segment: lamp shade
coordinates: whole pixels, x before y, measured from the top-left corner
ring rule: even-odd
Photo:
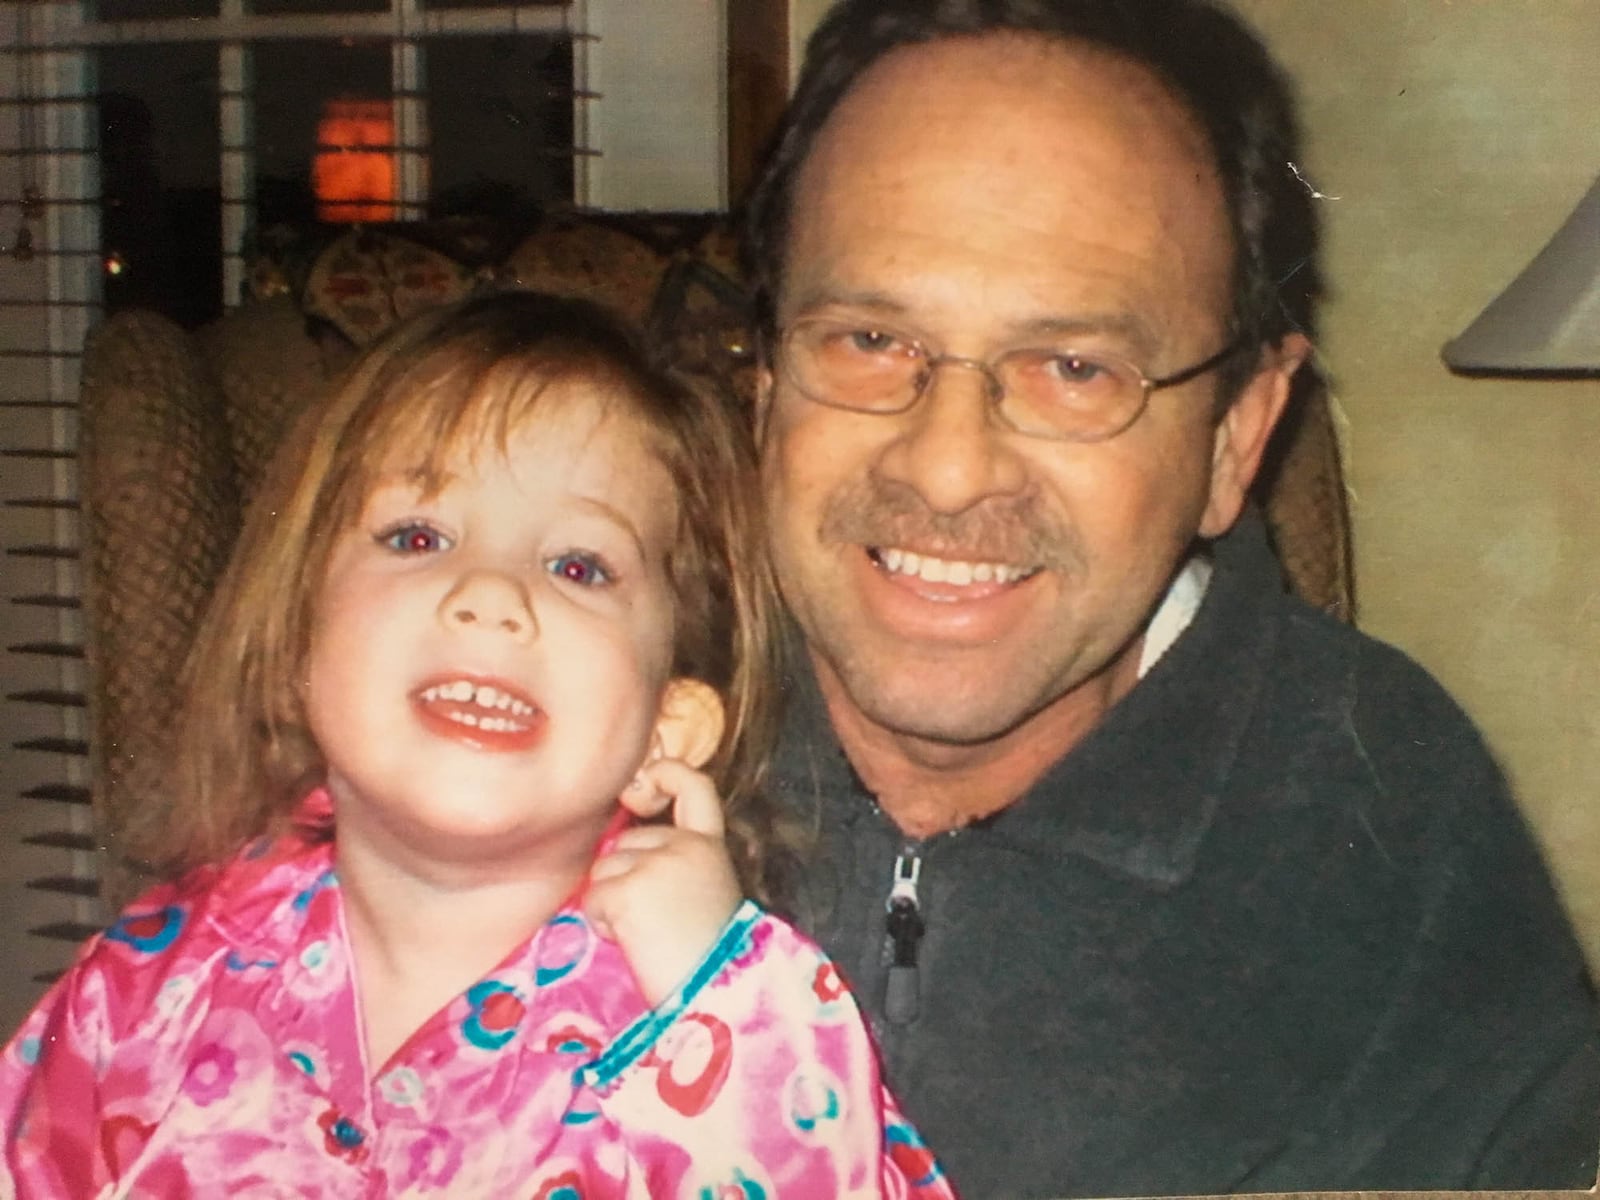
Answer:
[[[1442,356],[1446,364],[1457,371],[1492,373],[1600,373],[1600,182],[1598,178],[1548,244],[1459,336],[1445,345]]]

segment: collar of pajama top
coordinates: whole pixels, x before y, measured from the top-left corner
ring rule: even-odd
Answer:
[[[673,1015],[672,1003],[649,1013],[617,946],[597,935],[578,910],[575,897],[483,979],[424,1022],[369,1081],[358,1001],[331,844],[291,837],[256,845],[214,877],[202,903],[191,909],[180,900],[122,918],[107,935],[139,951],[177,950],[153,1003],[174,1016],[190,1011],[202,1024],[193,1029],[184,1065],[172,1064],[186,1100],[204,1107],[221,1104],[234,1128],[315,1119],[326,1152],[356,1165],[368,1159],[380,1138],[410,1143],[408,1174],[412,1183],[459,1184],[463,1148],[499,1147],[519,1137],[532,1139],[594,1120],[599,1112],[595,1094],[647,1053]],[[738,953],[762,913],[746,902],[696,976],[703,983]],[[332,816],[325,793],[317,792],[304,805],[301,823],[313,827]],[[537,1146],[525,1142],[515,1157],[538,1159]],[[296,1113],[310,1100],[314,1114]]]
[[[614,1033],[645,1013],[646,1006],[617,947],[595,934],[572,900],[479,982],[432,1016],[372,1076],[359,1017],[361,1007],[330,840],[309,846],[294,838],[257,845],[220,878],[201,918],[213,931],[226,962],[210,976],[211,1006],[253,1009],[260,1028],[288,1064],[337,1109],[338,1138],[358,1147],[372,1128],[440,1105],[461,1074],[481,1085],[483,1066],[492,1059],[507,1065],[495,1074],[496,1091],[515,1096],[522,1057],[512,1051],[571,1056],[576,1064],[591,1058]],[[300,813],[302,826],[317,827],[332,818],[326,792],[310,794]],[[530,1000],[557,981],[563,984],[558,1012],[530,1008]],[[186,979],[168,978],[163,989],[184,992]],[[609,830],[602,850],[622,827]],[[228,1072],[218,1069],[218,1087]]]

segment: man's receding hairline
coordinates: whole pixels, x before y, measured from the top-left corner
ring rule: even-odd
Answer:
[[[806,145],[805,154],[795,163],[790,190],[791,215],[784,227],[780,251],[782,288],[787,292],[793,277],[790,255],[795,244],[803,198],[819,185],[812,167],[838,124],[839,117],[869,84],[882,75],[885,64],[894,64],[918,52],[963,45],[986,52],[997,43],[1012,42],[1030,46],[1034,51],[1058,57],[1072,57],[1113,69],[1139,80],[1147,95],[1163,97],[1169,114],[1179,119],[1162,122],[1183,150],[1209,176],[1208,183],[1220,205],[1221,233],[1229,244],[1230,272],[1237,268],[1242,252],[1231,217],[1221,161],[1201,114],[1160,71],[1126,51],[1080,35],[1028,29],[998,28],[968,32],[947,33],[924,41],[906,42],[892,47],[872,61],[843,89]],[[785,296],[773,295],[774,308],[782,308]],[[1231,298],[1224,297],[1224,308],[1231,308]]]
[[[925,40],[902,43],[891,47],[864,67],[838,96],[813,135],[795,169],[795,191],[797,195],[807,168],[842,110],[887,66],[918,53],[963,46],[984,51],[996,43],[1013,42],[1051,56],[1076,58],[1118,70],[1140,81],[1148,92],[1163,97],[1171,111],[1180,116],[1189,151],[1199,157],[1220,181],[1220,161],[1203,117],[1177,87],[1155,67],[1127,51],[1080,34],[1004,27],[995,29],[947,33]]]

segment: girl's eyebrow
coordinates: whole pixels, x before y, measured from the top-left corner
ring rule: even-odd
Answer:
[[[597,515],[609,524],[614,525],[633,542],[641,558],[647,559],[648,555],[643,536],[641,532],[630,517],[621,510],[600,497],[580,494],[572,496],[576,505]]]
[[[402,471],[392,472],[379,477],[379,484],[395,484],[417,487],[429,484],[438,487],[446,486],[459,478],[459,473],[440,467],[430,467],[420,464]]]
[[[440,484],[446,484],[458,477],[454,472],[443,470],[431,470],[421,464],[406,468],[386,468],[371,475],[370,488],[371,492],[389,488],[420,488],[430,481]]]
[[[421,466],[383,471],[375,477],[368,499],[387,489],[416,490],[431,482],[430,491],[441,490],[460,478],[460,473],[444,470],[434,473]],[[573,493],[570,498],[574,506],[597,517],[622,532],[633,544],[642,559],[649,557],[643,533],[628,514],[600,496]]]

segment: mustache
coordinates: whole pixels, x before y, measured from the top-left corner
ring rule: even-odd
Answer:
[[[1035,496],[991,497],[955,514],[933,510],[910,486],[874,478],[869,475],[850,482],[830,497],[821,516],[820,533],[822,540],[877,546],[910,546],[951,559],[977,562],[992,561],[1043,568],[1062,573],[1076,572],[1083,560],[1080,544],[1072,531],[1039,504]]]

